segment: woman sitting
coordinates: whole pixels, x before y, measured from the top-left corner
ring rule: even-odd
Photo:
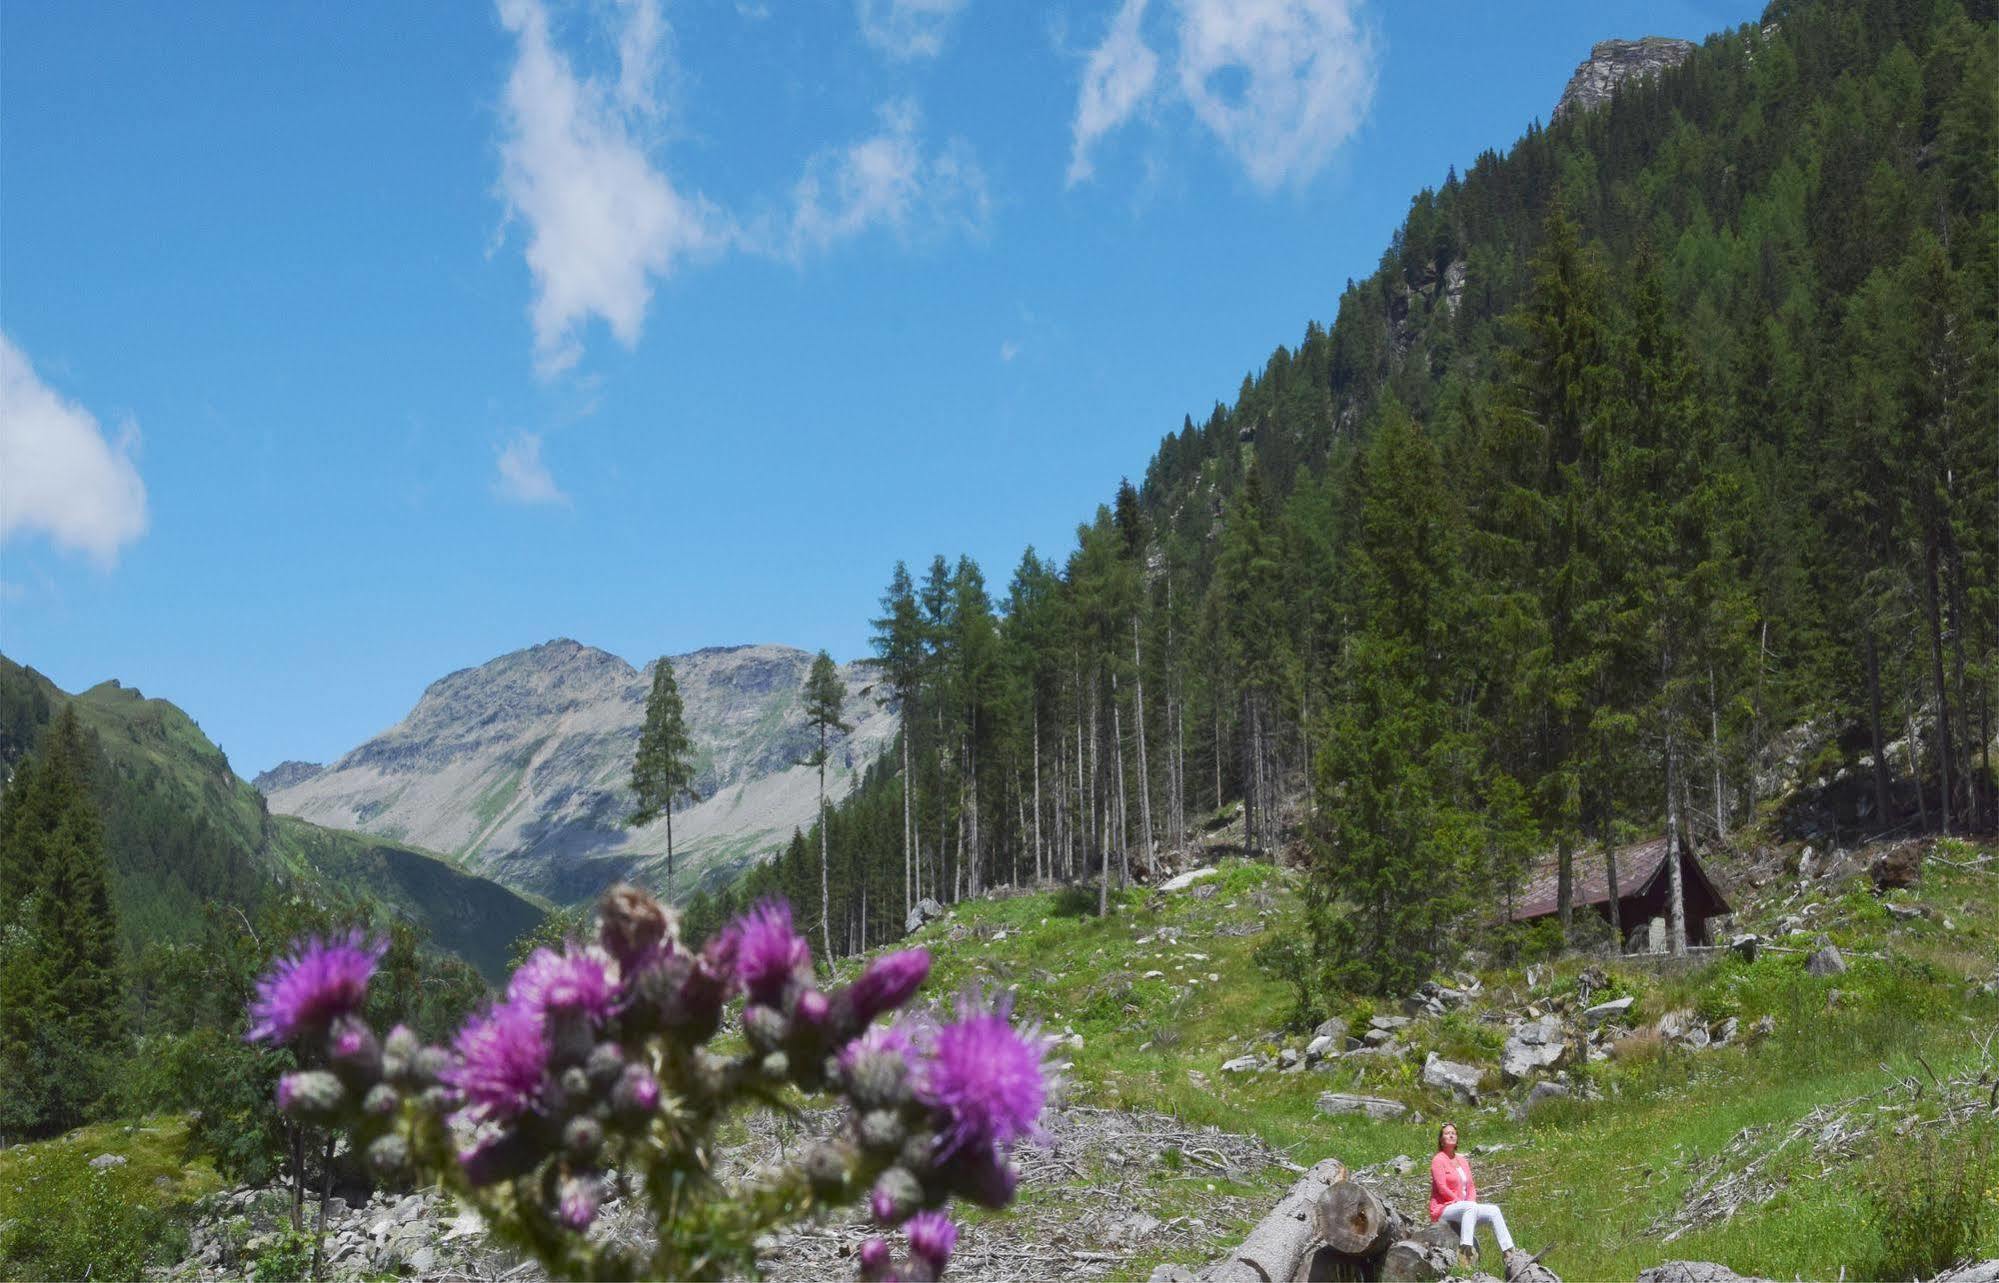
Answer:
[[[1480,1221],[1489,1224],[1502,1254],[1513,1251],[1514,1243],[1500,1209],[1494,1204],[1478,1202],[1476,1189],[1467,1159],[1458,1153],[1458,1134],[1454,1124],[1446,1123],[1439,1129],[1437,1151],[1431,1165],[1432,1188],[1429,1209],[1432,1223],[1440,1221],[1458,1230],[1460,1238],[1460,1262],[1468,1267],[1476,1263],[1475,1230]]]

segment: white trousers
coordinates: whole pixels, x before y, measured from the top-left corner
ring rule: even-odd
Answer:
[[[1459,1201],[1445,1205],[1439,1219],[1459,1229],[1461,1244],[1466,1247],[1473,1247],[1475,1230],[1481,1219],[1489,1225],[1502,1252],[1513,1250],[1514,1243],[1500,1209],[1494,1204]]]

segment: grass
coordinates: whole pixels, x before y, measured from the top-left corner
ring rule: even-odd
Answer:
[[[1611,1058],[1580,1070],[1595,1098],[1551,1102],[1520,1123],[1497,1101],[1469,1109],[1419,1085],[1426,1050],[1487,1067],[1490,1092],[1506,1026],[1467,1010],[1417,1024],[1408,1058],[1322,1072],[1219,1074],[1221,1061],[1244,1052],[1304,1043],[1296,1033],[1273,1039],[1295,1004],[1288,986],[1255,966],[1250,953],[1273,933],[1302,931],[1297,893],[1288,876],[1264,865],[1231,859],[1207,898],[1136,890],[1114,897],[1111,917],[1096,918],[1094,899],[1068,891],[968,903],[917,935],[937,958],[931,991],[945,994],[969,985],[1012,987],[1022,1016],[1084,1040],[1081,1050],[1066,1050],[1068,1098],[1096,1106],[1149,1110],[1260,1137],[1302,1165],[1332,1155],[1357,1168],[1403,1153],[1424,1160],[1442,1118],[1458,1120],[1469,1144],[1505,1147],[1476,1161],[1482,1187],[1503,1197],[1515,1235],[1570,1278],[1626,1277],[1665,1258],[1709,1259],[1771,1277],[1867,1276],[1885,1252],[1873,1213],[1874,1154],[1900,1114],[1879,1112],[1891,1092],[1850,1111],[1862,1134],[1827,1153],[1780,1141],[1814,1108],[1882,1092],[1904,1073],[1948,1077],[1977,1063],[1976,1033],[1999,1026],[1999,1003],[1965,982],[1990,977],[1999,958],[1999,898],[1992,874],[1929,866],[1919,897],[1930,916],[1900,922],[1865,888],[1830,898],[1786,944],[1808,948],[1821,931],[1850,956],[1847,974],[1821,979],[1804,975],[1801,955],[1766,952],[1754,965],[1732,958],[1664,977],[1640,965],[1608,964],[1611,986],[1592,997],[1634,996],[1633,1033]],[[1766,1152],[1763,1170],[1775,1196],[1665,1245],[1662,1231],[1708,1162],[1736,1163]],[[1686,1007],[1710,1021],[1739,1018],[1737,1044],[1692,1054],[1642,1030],[1666,1012]],[[1353,1090],[1403,1099],[1416,1112],[1396,1122],[1319,1115],[1315,1100],[1325,1090]],[[1525,983],[1518,970],[1483,975],[1489,1005],[1524,1005]],[[1273,1203],[1294,1175],[1278,1166],[1248,1177],[1244,1188]],[[1358,1022],[1393,1005],[1328,994],[1324,1007]],[[1558,963],[1550,990],[1572,990],[1588,959]],[[1162,1167],[1156,1197],[1171,1208],[1176,1180],[1210,1178]],[[1783,906],[1742,913],[1744,927],[1766,931]],[[1999,1205],[1978,1250],[1999,1253]],[[1777,1024],[1768,1040],[1749,1037],[1751,1025],[1767,1013]],[[1131,1271],[1139,1278],[1167,1256],[1141,1256]],[[1245,1227],[1217,1227],[1216,1248]],[[1715,1160],[1747,1128],[1737,1155]],[[1160,927],[1179,928],[1178,940],[1158,940]]]
[[[19,1278],[136,1278],[147,1263],[172,1263],[187,1249],[186,1217],[197,1199],[220,1188],[223,1182],[205,1158],[188,1158],[186,1118],[161,1115],[131,1123],[91,1125],[50,1141],[14,1146],[0,1152],[0,1276]],[[107,1154],[125,1159],[124,1163],[93,1169],[91,1160]]]

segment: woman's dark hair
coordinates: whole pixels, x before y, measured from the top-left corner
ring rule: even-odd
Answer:
[[[1456,1130],[1454,1122],[1446,1121],[1440,1125],[1437,1135],[1436,1148],[1438,1152],[1443,1152],[1443,1131],[1447,1128]]]

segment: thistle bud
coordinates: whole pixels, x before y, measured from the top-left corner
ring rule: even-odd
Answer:
[[[925,1211],[912,1216],[907,1227],[912,1264],[918,1268],[912,1272],[934,1280],[941,1276],[955,1248],[958,1228],[943,1211]]]
[[[802,1168],[815,1194],[830,1203],[844,1200],[850,1178],[851,1156],[844,1147],[835,1142],[822,1142],[808,1149],[802,1159]]]
[[[609,890],[600,905],[599,940],[605,950],[617,960],[624,975],[631,976],[673,950],[676,922],[671,912],[650,894],[635,886],[620,883]]]
[[[914,1175],[905,1169],[892,1166],[885,1170],[877,1180],[870,1194],[869,1207],[877,1222],[890,1226],[901,1224],[919,1208],[924,1200],[924,1191]]]
[[[604,1138],[603,1127],[597,1120],[587,1115],[580,1115],[569,1120],[564,1126],[562,1134],[563,1151],[573,1159],[581,1161],[594,1160],[602,1145]]]
[[[565,1177],[560,1186],[558,1209],[559,1220],[568,1228],[579,1232],[588,1228],[597,1217],[602,1196],[602,1181],[593,1172]]]
[[[426,1084],[438,1082],[453,1063],[450,1053],[441,1046],[429,1045],[421,1048],[416,1055],[413,1064],[413,1073],[417,1081]]]
[[[384,1178],[392,1178],[403,1173],[408,1164],[410,1155],[409,1147],[403,1136],[393,1132],[379,1137],[368,1146],[366,1153],[368,1165],[375,1174]]]
[[[622,1048],[617,1043],[605,1042],[594,1047],[585,1062],[584,1069],[591,1091],[598,1094],[609,1093],[625,1070]]]
[[[968,1200],[982,1206],[994,1209],[1004,1208],[1011,1202],[1018,1184],[1018,1170],[992,1147],[962,1149],[945,1163],[940,1173],[952,1190]]]
[[[791,1068],[790,1057],[782,1050],[770,1052],[761,1059],[760,1068],[765,1077],[772,1080],[783,1080],[789,1077]]]
[[[657,1110],[660,1102],[660,1090],[657,1078],[643,1065],[627,1064],[612,1091],[610,1101],[614,1113],[627,1121],[642,1121],[651,1117]]]
[[[401,1086],[416,1086],[415,1071],[423,1048],[418,1038],[407,1025],[399,1024],[393,1028],[383,1044],[382,1074],[387,1080]]]
[[[872,1153],[892,1154],[900,1148],[906,1137],[906,1128],[899,1111],[879,1109],[872,1110],[861,1116],[856,1126],[856,1136],[862,1147]]]
[[[585,1070],[579,1066],[573,1066],[563,1071],[559,1081],[564,1095],[572,1102],[577,1102],[588,1098],[592,1093],[592,1083]]]
[[[751,1047],[760,1052],[768,1052],[781,1046],[788,1030],[788,1023],[781,1011],[760,1003],[753,1003],[745,1008],[742,1019],[745,1036]]]
[[[307,1124],[324,1125],[335,1120],[349,1097],[337,1076],[325,1071],[311,1070],[288,1073],[282,1076],[277,1087],[277,1104],[280,1111],[293,1119]]]
[[[830,1013],[830,1004],[825,994],[816,988],[800,988],[793,1004],[793,1017],[796,1024],[804,1029],[818,1030],[824,1026]]]
[[[475,1187],[481,1187],[522,1175],[533,1168],[541,1157],[532,1141],[520,1130],[504,1130],[486,1133],[458,1152],[457,1159],[468,1183]]]
[[[400,1108],[401,1096],[396,1088],[385,1082],[369,1089],[362,1102],[362,1112],[371,1118],[384,1119],[395,1117]]]
[[[919,948],[895,952],[876,959],[847,990],[846,997],[857,1029],[865,1026],[877,1016],[903,1006],[927,978],[931,965],[929,950]]]
[[[380,1079],[382,1072],[382,1051],[375,1035],[368,1025],[357,1017],[350,1015],[336,1021],[328,1034],[328,1059],[334,1070],[348,1084],[359,1089]]]

